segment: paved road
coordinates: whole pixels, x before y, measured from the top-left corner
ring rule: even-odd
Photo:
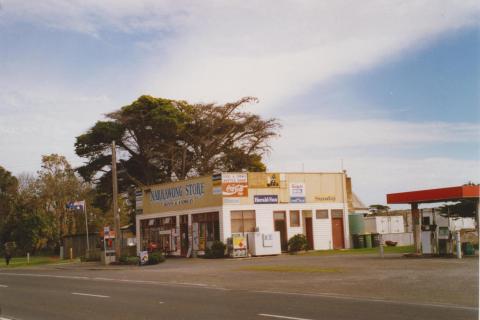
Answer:
[[[264,292],[244,290],[230,290],[198,284],[176,284],[153,281],[138,281],[126,279],[100,278],[93,275],[83,276],[74,276],[59,273],[53,274],[30,270],[0,271],[0,306],[2,310],[0,318],[29,320],[72,319],[218,319],[295,319],[299,320],[306,319],[410,319],[478,319],[478,309],[472,308],[430,304],[394,302],[390,301],[363,299],[345,296],[312,295],[292,294],[284,292]],[[242,279],[232,279],[232,281],[242,281]]]

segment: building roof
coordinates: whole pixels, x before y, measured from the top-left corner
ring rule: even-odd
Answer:
[[[356,209],[363,209],[368,210],[368,208],[358,197],[353,191],[352,194],[352,200],[353,208]]]
[[[388,194],[386,195],[388,204],[396,204],[419,203],[444,202],[447,201],[458,201],[464,199],[471,199],[480,198],[480,186],[476,185],[464,185],[466,186],[461,186],[442,188],[422,190],[405,192]]]

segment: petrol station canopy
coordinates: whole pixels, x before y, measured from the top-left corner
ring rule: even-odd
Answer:
[[[480,186],[476,185],[466,185],[462,186],[432,189],[395,193],[387,194],[387,204],[412,204],[440,202],[454,201],[458,201],[466,199],[478,199],[480,196]]]

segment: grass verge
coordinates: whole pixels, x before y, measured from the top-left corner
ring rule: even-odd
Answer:
[[[362,248],[360,249],[355,249],[333,250],[326,250],[310,251],[303,254],[308,255],[315,255],[313,256],[322,255],[326,255],[349,254],[379,254],[379,248]],[[384,254],[399,253],[411,253],[415,251],[413,246],[398,246],[394,247],[384,246]]]
[[[251,266],[246,266],[239,269],[239,270],[244,271],[258,271],[275,272],[298,273],[332,273],[341,272],[340,269],[334,268],[306,267],[308,266],[291,266],[259,265],[255,265]]]
[[[78,259],[70,260],[62,260],[57,257],[39,256],[30,257],[29,264],[26,257],[15,257],[10,260],[9,266],[6,266],[4,259],[0,260],[0,269],[14,268],[23,267],[43,265],[50,264],[61,264],[74,262],[78,262]]]

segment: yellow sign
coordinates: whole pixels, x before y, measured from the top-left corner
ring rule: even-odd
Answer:
[[[246,247],[246,239],[243,235],[237,234],[233,234],[232,236],[233,244],[233,248],[236,249],[245,249]]]
[[[249,173],[248,177],[249,181],[249,187],[252,188],[262,188],[279,187],[280,185],[280,174],[278,173],[272,173],[257,172],[253,173]]]

